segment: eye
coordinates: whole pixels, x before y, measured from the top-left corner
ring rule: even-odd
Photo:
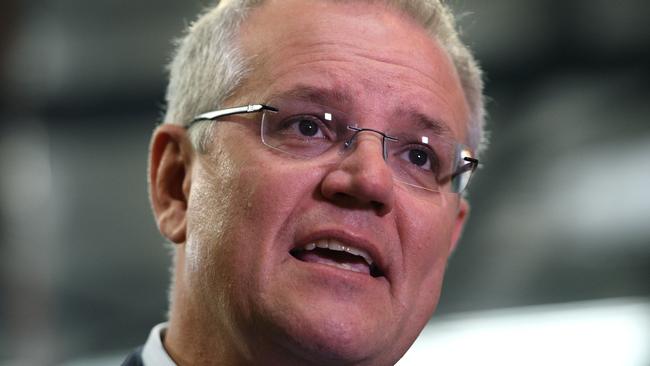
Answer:
[[[283,128],[287,133],[296,135],[296,137],[305,138],[328,138],[328,126],[318,118],[310,115],[296,115],[286,119],[283,124]]]
[[[316,136],[320,131],[319,127],[314,121],[309,119],[303,118],[298,123],[298,128],[301,134],[305,136],[312,137]]]
[[[426,171],[435,173],[437,168],[437,160],[433,151],[429,148],[425,146],[421,146],[411,146],[404,149],[400,156],[400,158],[408,163],[415,168]]]
[[[414,149],[410,149],[408,152],[408,157],[410,162],[418,166],[422,167],[430,163],[427,154],[421,150]]]

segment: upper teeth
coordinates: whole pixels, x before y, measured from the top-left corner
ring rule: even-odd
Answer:
[[[338,251],[344,251],[354,255],[362,257],[367,263],[370,267],[373,263],[371,257],[366,251],[356,248],[344,245],[341,243],[333,239],[323,239],[310,243],[304,246],[304,250],[310,251],[316,248],[323,248]]]

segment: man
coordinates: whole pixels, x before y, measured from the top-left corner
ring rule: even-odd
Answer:
[[[225,0],[192,25],[172,61],[165,122],[156,129],[151,142],[149,176],[151,202],[159,230],[175,247],[169,321],[153,329],[145,347],[131,355],[125,365],[393,365],[409,348],[436,308],[447,260],[459,239],[469,208],[461,194],[478,162],[476,156],[482,136],[483,104],[480,72],[468,50],[459,42],[449,11],[437,1]]]

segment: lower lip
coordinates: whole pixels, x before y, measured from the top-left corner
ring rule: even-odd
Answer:
[[[296,265],[299,270],[304,270],[318,282],[330,285],[341,285],[342,283],[349,287],[350,286],[355,285],[363,287],[371,286],[386,282],[385,277],[373,277],[366,273],[357,272],[341,268],[326,264],[314,262],[306,262],[298,259],[289,254],[288,255],[291,260],[290,262]]]

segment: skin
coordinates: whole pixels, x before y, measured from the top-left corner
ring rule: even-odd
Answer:
[[[293,159],[262,145],[254,115],[217,124],[210,149],[204,154],[193,152],[184,129],[167,123],[157,128],[152,139],[149,176],[152,205],[160,232],[176,245],[175,273],[169,326],[163,344],[178,365],[392,365],[403,355],[429,319],[438,301],[446,263],[459,238],[469,208],[467,202],[454,194],[435,200],[431,194],[413,191],[394,181],[381,155],[381,144],[374,134],[361,134],[354,150],[336,159]],[[349,91],[353,99],[329,103],[355,116],[361,126],[385,131],[398,126],[405,107],[443,122],[458,141],[465,141],[468,108],[456,73],[446,53],[416,23],[392,9],[368,3],[284,0],[271,1],[252,11],[239,36],[245,52],[256,58],[252,74],[227,105],[262,102],[270,95],[306,86]],[[377,278],[324,265],[300,262],[288,253],[298,244],[333,236],[371,247],[386,276]]]

